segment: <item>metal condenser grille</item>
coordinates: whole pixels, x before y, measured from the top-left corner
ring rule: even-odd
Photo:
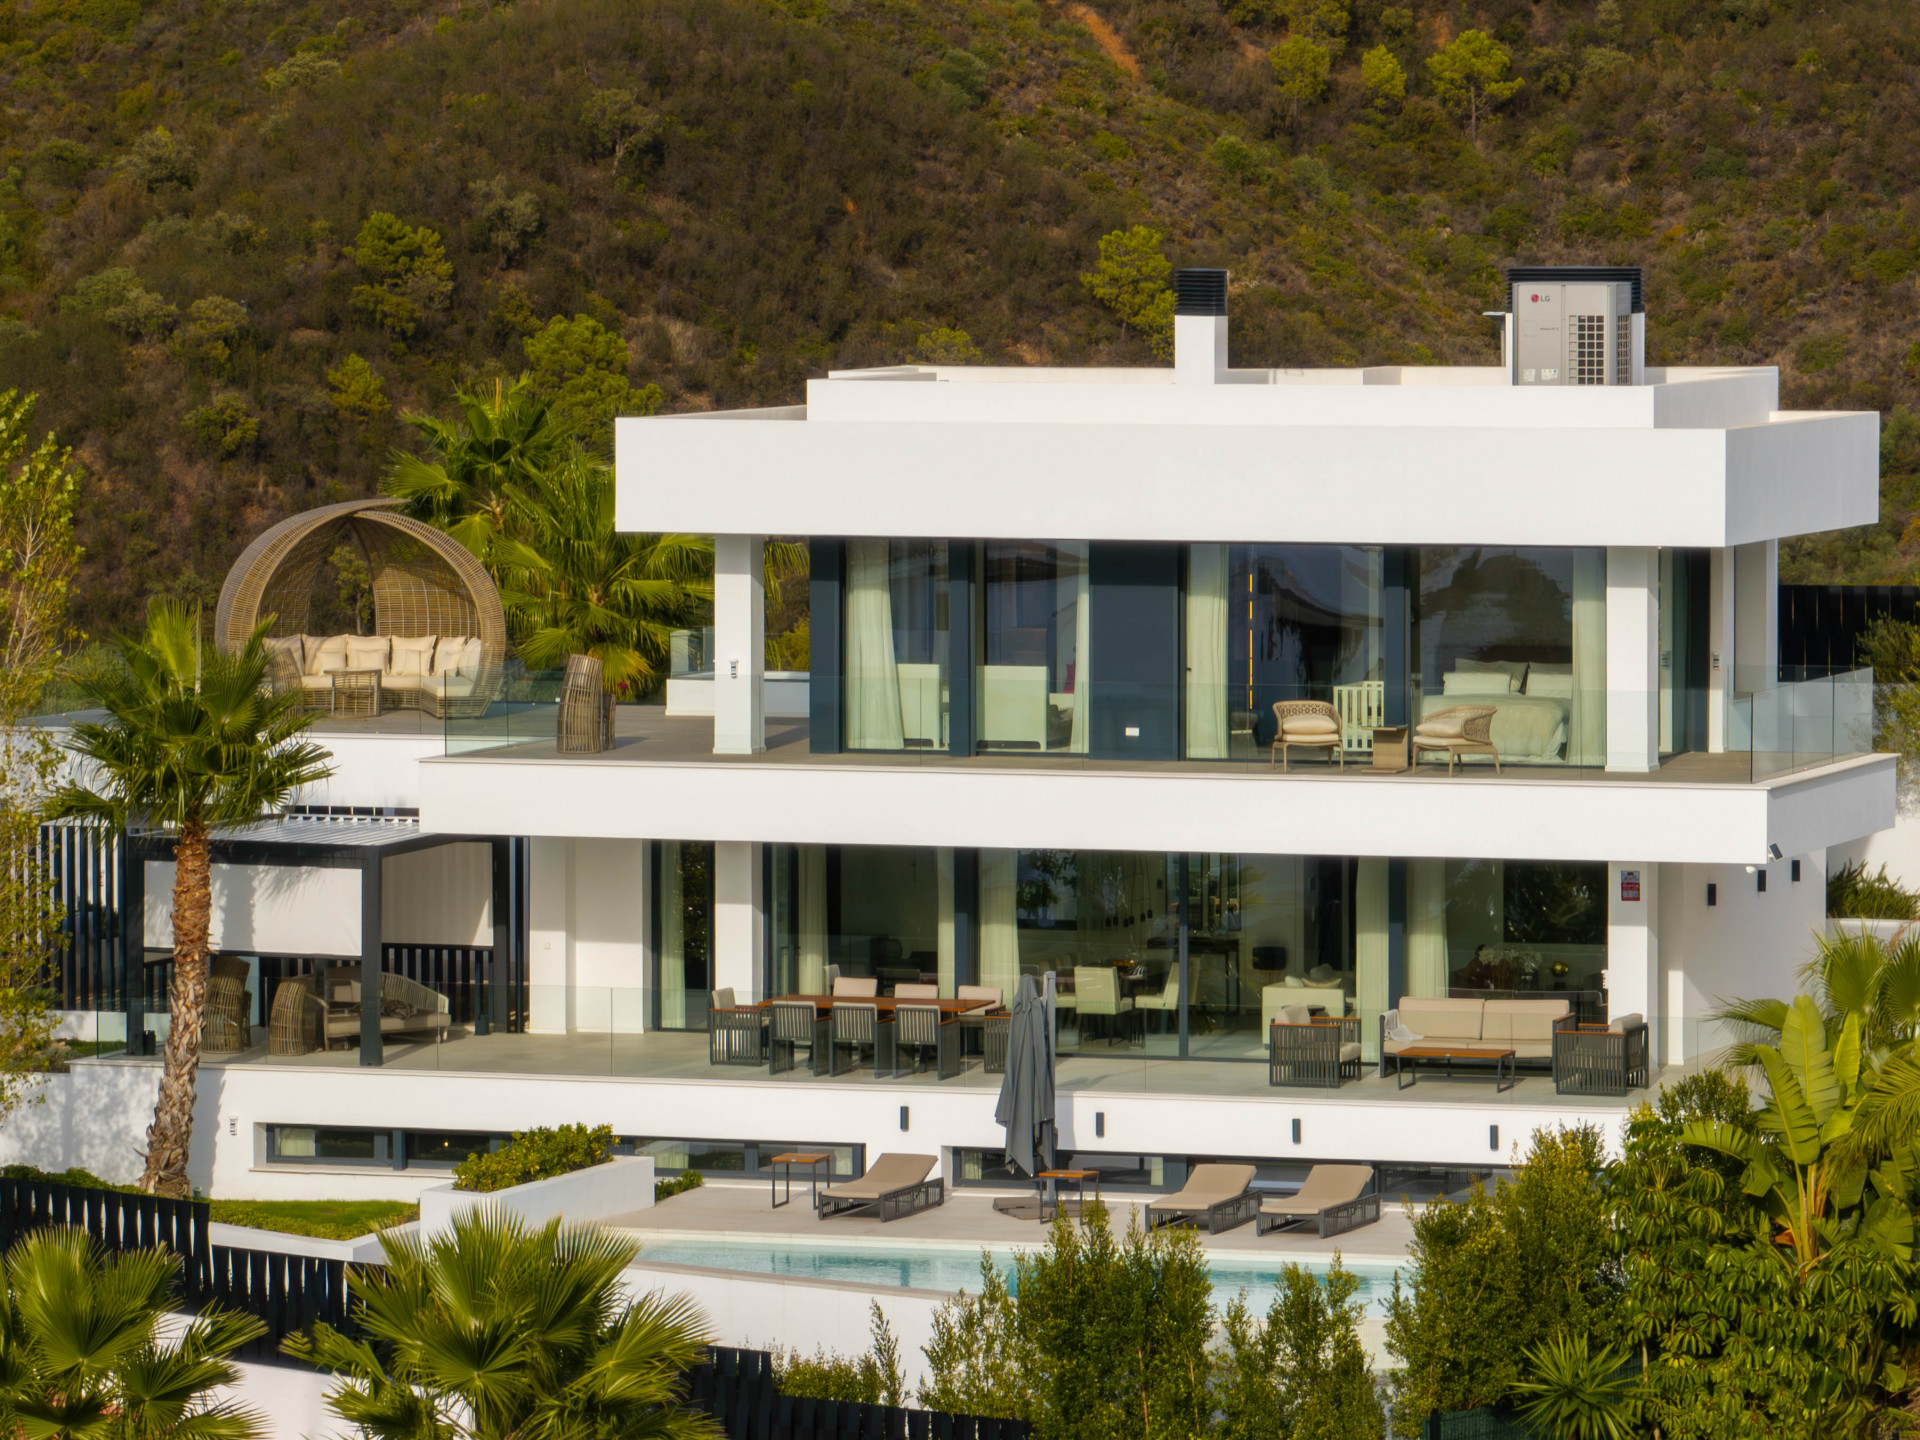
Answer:
[[[1569,331],[1570,354],[1569,359],[1570,380],[1573,385],[1602,385],[1606,379],[1606,321],[1604,316],[1571,316]]]

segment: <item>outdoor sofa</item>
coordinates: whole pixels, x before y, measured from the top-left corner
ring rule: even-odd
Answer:
[[[816,1202],[818,1219],[872,1210],[883,1223],[944,1204],[944,1179],[929,1178],[938,1160],[934,1156],[888,1152],[880,1156],[861,1178],[820,1188]]]
[[[1409,997],[1381,1017],[1381,1076],[1388,1074],[1388,1065],[1404,1050],[1424,1046],[1443,1046],[1457,1051],[1461,1059],[1472,1061],[1480,1051],[1490,1063],[1499,1051],[1512,1050],[1515,1066],[1553,1067],[1556,1033],[1574,1026],[1574,1010],[1566,1000],[1483,1000],[1475,998]]]
[[[1149,1202],[1146,1208],[1149,1230],[1164,1224],[1204,1224],[1210,1233],[1216,1234],[1255,1219],[1261,1201],[1250,1189],[1256,1170],[1252,1165],[1207,1163],[1194,1166],[1180,1192]]]
[[[1314,1166],[1298,1191],[1289,1196],[1262,1199],[1256,1223],[1256,1234],[1265,1234],[1311,1223],[1317,1225],[1318,1235],[1323,1239],[1380,1220],[1381,1202],[1378,1192],[1369,1193],[1374,1173],[1370,1166],[1334,1164]]]

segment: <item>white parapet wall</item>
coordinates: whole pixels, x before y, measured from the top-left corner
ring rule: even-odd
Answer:
[[[534,1230],[557,1218],[567,1224],[586,1224],[652,1207],[654,1200],[654,1160],[651,1156],[620,1157],[596,1166],[491,1192],[460,1191],[449,1182],[421,1191],[419,1231],[428,1241],[452,1229],[456,1219],[475,1211],[494,1209],[514,1216]]]
[[[809,714],[809,672],[769,672],[764,673],[762,689],[765,717],[785,719],[807,718]],[[713,676],[706,674],[670,677],[667,686],[665,714],[669,717],[712,717],[715,705]]]

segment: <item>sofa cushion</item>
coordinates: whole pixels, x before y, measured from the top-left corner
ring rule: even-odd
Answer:
[[[1553,1048],[1551,1041],[1514,1040],[1508,1044],[1513,1051],[1517,1060],[1531,1060],[1548,1059],[1552,1058]]]
[[[1281,1008],[1279,1017],[1281,1023],[1288,1025],[1305,1025],[1311,1023],[1312,1018],[1309,1007],[1304,1005],[1289,1005]]]
[[[1283,727],[1284,733],[1289,736],[1326,736],[1339,735],[1341,726],[1336,719],[1318,715],[1304,715],[1286,718]]]
[[[1634,1028],[1645,1027],[1644,1015],[1634,1012],[1613,1019],[1609,1022],[1608,1029],[1613,1032],[1621,1033]]]
[[[265,647],[270,657],[282,658],[290,663],[295,673],[305,673],[305,659],[304,640],[301,635],[282,637],[271,637],[266,639]]]
[[[1482,1035],[1489,1039],[1547,1042],[1550,1046],[1555,1021],[1567,1016],[1571,1011],[1565,1002],[1554,1000],[1488,1000],[1485,1005]]]
[[[434,653],[431,674],[439,674],[443,670],[451,671],[457,669],[462,654],[469,638],[463,634],[458,636],[440,637]]]
[[[484,642],[478,637],[469,637],[459,653],[455,672],[471,680],[479,675],[484,653]]]
[[[348,648],[350,637],[343,634],[325,638],[316,645],[308,644],[305,648],[308,674],[317,675],[328,674],[349,668],[348,659]]]
[[[1357,1061],[1362,1058],[1360,1045],[1356,1042],[1343,1042],[1339,1049],[1339,1060],[1343,1063]]]
[[[464,697],[472,694],[476,684],[471,678],[443,673],[421,678],[420,689],[439,697]]]
[[[1430,1040],[1436,1042],[1467,1041],[1481,1039],[1484,1002],[1476,999],[1433,998],[1403,998],[1399,1007],[1401,1024]]]
[[[389,673],[395,676],[414,677],[424,676],[432,673],[431,663],[436,640],[434,635],[410,638],[394,638],[391,642],[391,655]]]
[[[383,636],[353,636],[347,640],[348,669],[369,669],[385,671],[389,664],[390,650],[388,638]]]

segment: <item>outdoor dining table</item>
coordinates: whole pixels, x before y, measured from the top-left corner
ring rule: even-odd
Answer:
[[[943,1016],[960,1016],[983,1006],[979,999],[931,998],[921,999],[884,996],[863,997],[787,994],[771,997],[750,1008],[766,1008],[775,1003],[812,1003],[820,1015],[828,1015],[835,1004],[874,1005],[883,1017],[890,1016],[897,1005],[938,1006]]]

